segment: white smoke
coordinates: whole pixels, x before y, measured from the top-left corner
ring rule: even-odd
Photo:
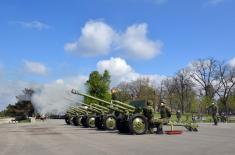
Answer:
[[[20,80],[18,81],[10,80],[0,79],[0,110],[3,110],[8,104],[12,104],[12,105],[16,103],[17,101],[16,96],[22,94],[22,90],[24,90],[24,88],[36,88],[38,84],[32,83],[21,81]]]
[[[34,104],[35,110],[39,113],[44,114],[48,113],[53,114],[65,113],[64,112],[68,106],[76,104],[76,100],[78,103],[82,98],[77,95],[75,95],[71,93],[71,89],[77,89],[83,92],[85,92],[85,88],[84,84],[87,79],[87,76],[74,76],[72,77],[68,77],[63,79],[59,79],[46,84],[38,84],[25,81],[21,81],[11,80],[0,79],[0,110],[4,109],[10,104],[14,105],[17,101],[16,95],[17,97],[18,95],[18,99],[25,100],[24,95],[22,91],[26,88],[29,88],[35,91],[31,99],[33,106]]]
[[[35,108],[38,113],[47,114],[45,113],[55,114],[59,114],[64,113],[67,108],[72,105],[78,104],[77,102],[81,101],[82,98],[79,96],[71,93],[71,89],[77,89],[84,92],[85,90],[84,84],[87,78],[87,77],[82,76],[78,76],[76,77],[72,77],[62,80],[64,79],[59,79],[49,84],[45,84],[36,90],[32,97],[32,102]]]

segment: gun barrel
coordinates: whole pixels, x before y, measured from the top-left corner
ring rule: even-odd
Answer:
[[[104,111],[104,113],[108,113],[108,110],[99,108],[94,106],[95,104],[90,105],[85,103],[84,103],[81,105],[87,106],[89,110],[92,110],[97,113],[102,114]]]
[[[134,106],[121,102],[117,100],[112,100],[112,102],[124,107],[129,109],[134,110],[136,109]]]
[[[72,88],[71,93],[83,96],[94,100],[98,101],[102,103],[105,103],[108,107],[105,108],[109,108],[105,110],[113,109],[111,110],[117,111],[123,113],[125,113],[127,110],[129,113],[133,113],[134,112],[136,108],[133,106],[116,100],[111,100],[110,102],[94,97],[90,95],[85,94],[78,91],[78,90],[73,89]],[[97,107],[102,105],[94,104]],[[102,109],[104,109],[103,107],[105,106],[103,106]]]
[[[79,95],[90,98],[91,99],[96,100],[100,102],[104,103],[108,105],[112,104],[111,103],[107,101],[94,97],[80,92],[78,90],[72,89],[71,93]]]

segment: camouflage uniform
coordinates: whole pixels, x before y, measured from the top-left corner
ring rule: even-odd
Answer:
[[[210,108],[212,116],[214,123],[215,126],[216,124],[217,126],[218,122],[217,116],[218,110],[217,106],[213,103],[209,108]]]
[[[144,107],[143,112],[144,116],[147,117],[148,122],[149,126],[148,124],[148,129],[150,134],[154,133],[154,113],[153,102],[150,100],[147,101],[147,105],[148,106]]]
[[[170,116],[171,118],[171,111],[169,107],[165,106],[165,104],[162,104],[160,108],[160,114],[161,118],[160,119],[156,121],[157,133],[158,134],[163,134],[163,125],[168,123],[169,121]]]
[[[176,113],[177,121],[180,122],[181,117],[181,113],[179,109]]]

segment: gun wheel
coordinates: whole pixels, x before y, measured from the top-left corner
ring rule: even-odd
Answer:
[[[79,124],[78,120],[79,122],[78,117],[79,116],[74,116],[76,117],[73,117],[72,121],[74,126],[78,126]]]
[[[82,126],[86,128],[90,127],[89,126],[87,123],[87,120],[88,116],[84,115],[83,117],[82,115],[81,122]]]
[[[129,128],[131,133],[134,134],[138,135],[145,134],[148,128],[148,124],[147,120],[143,115],[137,114],[135,116],[134,114],[131,118],[130,116],[129,123]]]
[[[105,129],[103,123],[102,119],[103,121],[103,117],[99,116],[98,115],[95,119],[95,125],[98,130],[104,130]]]
[[[93,128],[97,127],[95,125],[95,116],[88,116],[87,119],[87,123],[88,127]]]
[[[82,122],[82,116],[79,116],[78,119],[78,125],[81,126],[82,124],[81,120]]]
[[[119,116],[118,118],[117,116],[116,123],[116,127],[120,134],[121,133],[129,133],[130,131],[128,126],[128,122],[121,116]]]
[[[67,125],[71,125],[70,118],[71,117],[67,116],[65,117],[65,121]]]
[[[116,117],[113,115],[107,115],[104,119],[104,125],[107,130],[115,130],[116,128]]]

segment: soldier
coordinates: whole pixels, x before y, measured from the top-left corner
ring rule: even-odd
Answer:
[[[157,134],[163,134],[163,124],[167,124],[169,121],[170,116],[171,118],[171,113],[170,109],[166,106],[164,102],[161,102],[160,107],[160,114],[161,118],[156,122],[157,130]]]
[[[154,119],[154,113],[153,102],[150,100],[147,101],[147,106],[143,108],[143,113],[146,118],[147,116],[149,127],[148,125],[148,130],[150,134],[153,134],[154,132],[154,121],[153,123]]]
[[[181,118],[181,111],[179,110],[178,109],[176,113],[177,121],[180,122]]]
[[[218,110],[217,105],[216,107],[215,103],[212,103],[209,107],[209,108],[211,111],[212,117],[214,122],[214,126],[215,124],[217,127],[218,123],[217,116]]]

